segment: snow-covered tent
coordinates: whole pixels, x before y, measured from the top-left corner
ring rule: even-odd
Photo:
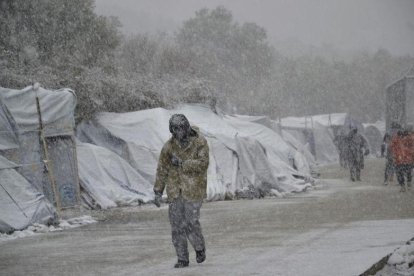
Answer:
[[[62,209],[79,205],[79,190],[74,133],[74,111],[76,104],[76,97],[71,89],[63,89],[55,91],[46,90],[36,85],[27,87],[21,90],[8,89],[0,87],[0,99],[10,112],[4,116],[12,117],[13,124],[2,127],[7,129],[0,136],[0,144],[3,150],[0,154],[19,165],[18,171],[40,192],[44,194],[50,201],[54,202],[53,190],[51,183],[54,178]],[[43,126],[44,140],[40,135],[40,128],[36,97],[38,96]],[[50,162],[47,170],[44,162],[45,158],[43,139],[46,145]],[[13,141],[16,145],[12,147]]]
[[[266,116],[261,116],[241,115],[237,114],[235,115],[231,115],[234,117],[241,120],[259,124],[263,125],[271,129],[279,134],[281,134],[280,124]]]
[[[9,160],[6,156],[14,156],[19,153],[20,144],[18,137],[18,128],[12,116],[0,98],[0,210],[0,232],[5,233],[26,228],[29,225],[33,223],[51,223],[55,221],[56,215],[53,207],[40,192],[19,173],[21,166]]]
[[[307,148],[307,147],[300,142],[292,135],[286,131],[281,128],[279,122],[273,120],[266,116],[260,116],[238,115],[232,115],[232,117],[236,117],[238,119],[249,122],[260,124],[266,126],[280,135],[286,143],[288,143],[290,147],[297,151],[295,154],[301,154],[295,159],[297,160],[293,167],[304,166],[304,168],[298,168],[299,171],[305,171],[314,170],[315,164],[316,166],[315,159],[312,154]],[[301,162],[300,160],[302,156],[306,158],[306,162]]]
[[[243,121],[230,116],[219,116],[204,105],[183,105],[174,110],[168,110],[160,108],[120,114],[110,113],[100,113],[95,121],[81,123],[77,129],[77,136],[81,141],[94,144],[108,149],[125,159],[132,167],[150,183],[154,184],[157,163],[159,154],[163,145],[170,137],[168,122],[171,115],[175,113],[185,114],[192,124],[198,127],[207,139],[210,149],[210,163],[208,171],[208,200],[222,199],[236,195],[236,191],[241,191],[254,187],[258,192],[278,194],[305,190],[310,184],[303,180],[310,177],[306,164],[306,159],[291,147],[274,131],[258,124]],[[303,163],[297,171],[289,163],[294,157],[298,164]]]
[[[97,209],[105,209],[118,206],[129,205],[137,205],[141,203],[146,203],[153,199],[152,185],[133,168],[129,164],[128,162],[108,149],[94,145],[77,141],[77,147],[79,167],[79,173],[80,183],[83,190],[81,196],[84,201],[90,208]]]
[[[346,122],[345,117],[341,116],[333,116],[329,119],[329,115],[318,115],[310,117],[287,117],[281,119],[281,128],[283,129],[282,133],[288,133],[294,137],[304,145],[313,155],[319,164],[324,164],[338,161],[338,153],[335,145],[333,141],[334,139],[334,135],[333,131],[328,125],[339,125]]]
[[[20,174],[16,170],[18,165],[1,156],[0,157],[0,233],[7,233],[17,230],[21,230],[34,223],[50,224],[56,222],[57,217],[54,208],[45,197],[44,195],[40,193]]]
[[[370,152],[375,155],[379,155],[380,154],[381,146],[385,132],[385,122],[381,122],[379,121],[373,124],[363,124],[364,128],[364,135],[367,139],[369,143],[370,147]]]

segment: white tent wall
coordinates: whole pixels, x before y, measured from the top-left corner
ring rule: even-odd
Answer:
[[[362,124],[345,113],[335,113],[331,114],[325,114],[306,117],[290,117],[282,118],[281,120],[282,130],[292,135],[304,145],[315,156],[315,161],[319,164],[326,164],[336,162],[339,160],[338,150],[333,142],[336,134],[339,130],[344,129],[346,134],[347,134],[351,125],[356,126],[363,135],[364,132]]]
[[[231,117],[235,117],[240,120],[259,124],[265,126],[280,135],[285,142],[292,148],[297,151],[293,155],[293,162],[292,167],[296,167],[298,171],[307,174],[312,170],[311,167],[315,166],[315,162],[314,158],[307,148],[295,138],[291,135],[285,132],[281,129],[280,124],[276,121],[272,120],[265,116],[258,116],[238,115],[234,115]],[[289,154],[290,159],[293,154]]]
[[[169,139],[170,135],[168,125],[170,115],[170,111],[160,108],[127,113],[100,113],[96,121],[83,122],[77,126],[77,136],[80,141],[90,143],[104,147],[112,151],[120,156],[128,162],[131,166],[153,184],[155,181],[155,173],[159,154],[164,143]]]
[[[0,151],[18,149],[19,147],[18,132],[17,125],[13,118],[8,109],[0,98]]]
[[[18,167],[18,165],[1,156],[0,157],[0,232],[7,233],[17,230],[22,230],[34,223],[39,223],[48,224],[56,222],[57,218],[56,213],[54,208],[44,196],[44,195],[40,193],[21,175],[14,169]]]
[[[207,198],[211,200],[221,200],[226,198],[232,198],[234,195],[234,191],[240,188],[237,182],[238,160],[236,152],[227,147],[218,139],[212,136],[208,136],[207,139],[211,153],[210,156],[210,161],[208,171],[208,175]]]
[[[129,163],[113,152],[105,148],[86,143],[82,143],[78,141],[77,145],[79,168],[79,174],[81,186],[84,191],[82,197],[90,199],[89,207],[96,209],[107,209],[113,207],[131,205],[137,205],[141,203],[146,203],[153,199],[153,185],[136,171]]]
[[[122,157],[150,183],[154,182],[159,153],[163,145],[170,137],[168,125],[170,116],[175,113],[181,113],[186,115],[192,125],[196,125],[207,139],[210,147],[210,165],[208,171],[208,200],[222,199],[227,194],[235,195],[235,191],[245,188],[242,179],[248,177],[249,183],[258,188],[272,187],[274,189],[285,192],[300,191],[308,187],[303,180],[298,180],[291,175],[300,173],[289,166],[289,152],[296,153],[277,134],[261,125],[245,122],[255,129],[252,134],[242,135],[242,131],[231,124],[232,119],[226,119],[212,112],[207,106],[199,105],[183,105],[174,110],[167,110],[160,108],[120,114],[110,113],[102,113],[98,115],[96,121],[84,122],[77,127],[77,136],[81,141],[88,142],[107,148]],[[260,163],[255,164],[256,167],[244,171],[239,169],[241,162],[250,162],[251,155],[246,149],[255,151],[258,156],[264,155]],[[265,147],[258,137],[263,141],[270,139]],[[268,137],[258,135],[263,132],[267,133]],[[263,175],[264,169],[268,175]],[[274,137],[269,136],[272,132]],[[112,144],[112,140],[117,142]]]
[[[334,138],[332,132],[330,129],[316,122],[314,125],[313,132],[315,141],[316,161],[321,164],[327,164],[331,163],[338,162],[339,158],[338,152],[336,147],[333,141]]]
[[[74,137],[74,111],[76,104],[76,98],[73,91],[69,89],[64,89],[53,91],[35,86],[27,87],[21,90],[17,90],[0,87],[0,99],[8,109],[18,127],[16,131],[18,135],[19,147],[13,154],[8,153],[8,157],[20,165],[19,172],[36,188],[43,193],[52,203],[54,199],[51,178],[56,180],[56,186],[62,209],[79,205],[79,188]],[[43,137],[46,142],[46,148],[40,136],[39,119],[36,100],[38,96],[43,125]],[[45,147],[50,153],[49,171],[45,169]]]
[[[293,134],[286,130],[282,130],[282,136],[284,140],[300,153],[305,158],[306,162],[303,162],[305,163],[298,166],[309,166],[309,168],[302,169],[305,170],[312,170],[316,163],[315,159],[311,152],[309,151],[308,147],[304,141],[303,142],[304,138],[303,134],[299,133],[298,131],[294,131],[295,133]],[[298,138],[303,139],[302,142],[295,137],[296,136],[301,136]],[[299,158],[295,158],[295,161],[299,161]]]
[[[0,87],[0,97],[9,110],[21,131],[32,131],[37,132],[39,129],[39,122],[37,114],[36,100],[36,96],[38,96],[42,113],[42,119],[44,126],[45,137],[64,135],[73,135],[74,119],[73,113],[76,105],[76,98],[73,91],[69,89],[62,89],[54,91],[48,90],[41,87],[37,88],[29,86],[21,90],[11,89]]]
[[[225,116],[225,120],[239,131],[237,135],[244,137],[252,137],[260,142],[264,147],[271,163],[274,165],[274,169],[278,170],[282,169],[282,171],[287,170],[295,174],[299,173],[305,176],[309,176],[310,174],[309,170],[303,171],[296,171],[291,165],[292,159],[296,155],[296,150],[292,147],[278,134],[269,128],[253,123],[238,119],[237,117],[229,116]]]
[[[384,121],[382,125],[380,121],[375,124],[363,124],[364,128],[364,134],[370,145],[370,150],[371,154],[378,155],[379,157],[381,150],[381,146],[385,132],[385,123]]]

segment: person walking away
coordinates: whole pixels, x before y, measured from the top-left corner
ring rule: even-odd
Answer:
[[[351,181],[361,181],[360,175],[362,170],[364,166],[364,155],[368,155],[369,151],[367,142],[363,136],[359,133],[356,126],[351,126],[350,131],[347,137],[347,143],[348,149],[347,153],[348,159],[348,165],[350,169],[350,177]]]
[[[389,181],[392,181],[394,172],[394,164],[392,154],[390,149],[391,135],[387,132],[384,136],[382,145],[381,146],[381,156],[386,158],[386,160],[384,172],[384,185],[388,185]]]
[[[381,156],[386,158],[386,161],[384,173],[384,185],[388,185],[389,182],[393,182],[394,175],[395,171],[395,167],[392,154],[390,145],[392,137],[397,134],[398,130],[402,129],[401,128],[401,125],[395,122],[392,122],[390,131],[385,133],[381,147]]]
[[[390,146],[393,157],[398,182],[401,187],[401,193],[406,191],[405,185],[405,181],[407,181],[407,185],[411,185],[412,177],[411,171],[412,169],[412,165],[414,161],[414,157],[413,152],[414,142],[412,138],[407,129],[401,129],[391,138],[391,142]]]
[[[207,180],[207,171],[209,163],[209,148],[206,140],[195,127],[191,127],[187,118],[182,114],[174,114],[169,121],[169,129],[173,136],[166,142],[161,151],[158,164],[154,191],[155,195],[154,204],[159,207],[164,188],[166,189],[169,206],[169,217],[172,233],[172,242],[175,248],[178,260],[174,267],[177,268],[187,267],[189,264],[189,256],[187,240],[190,242],[196,253],[196,259],[197,263],[201,263],[205,261],[206,257],[205,241],[202,232],[201,225],[199,221],[202,202],[206,196]]]

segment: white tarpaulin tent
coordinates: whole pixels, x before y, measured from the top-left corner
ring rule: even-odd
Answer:
[[[79,205],[79,190],[74,134],[74,111],[76,104],[76,98],[73,91],[69,89],[62,89],[54,91],[45,89],[36,85],[19,90],[0,87],[0,98],[12,117],[16,127],[7,129],[8,134],[13,133],[17,137],[18,147],[9,147],[5,150],[5,145],[10,143],[10,138],[6,139],[3,134],[0,138],[0,145],[6,152],[0,153],[19,165],[19,171],[37,190],[45,195],[51,202],[55,201],[52,189],[51,178],[55,179],[57,192],[62,209]],[[43,127],[43,140],[40,136],[40,125],[36,97],[38,98]],[[50,160],[48,170],[45,169],[45,148],[47,149]]]
[[[49,202],[42,193],[40,193],[20,174],[15,169],[19,166],[0,155],[0,232],[5,233],[11,232],[15,230],[21,230],[34,223],[42,223],[46,224],[56,222],[56,215],[54,207]]]
[[[0,97],[0,211],[0,232],[3,233],[11,232],[15,230],[21,230],[33,223],[53,223],[56,219],[56,214],[54,209],[42,193],[41,193],[24,177],[20,173],[21,166],[10,160],[5,156],[10,156],[19,155],[20,144],[19,137],[19,129],[14,119]]]
[[[334,134],[330,126],[343,126],[348,120],[346,114],[338,113],[339,114],[323,115],[317,115],[309,117],[289,117],[281,119],[281,126],[284,131],[292,135],[298,140],[314,155],[316,162],[323,164],[337,162],[339,158],[337,149],[333,141],[334,139]]]
[[[199,105],[185,105],[173,110],[168,110],[160,108],[120,114],[110,113],[102,113],[98,115],[96,121],[81,123],[77,129],[77,136],[82,141],[105,147],[123,158],[141,175],[150,183],[154,184],[157,163],[159,154],[163,145],[170,137],[168,122],[171,115],[175,113],[184,113],[193,125],[197,126],[207,139],[210,149],[210,163],[208,171],[208,200],[223,199],[226,195],[233,196],[237,190],[242,190],[252,186],[265,193],[271,191],[276,193],[302,191],[311,185],[302,179],[310,177],[308,170],[298,171],[289,166],[289,159],[300,155],[273,131],[261,125],[242,121],[235,118],[219,116],[205,106]],[[301,176],[302,180],[294,177],[293,175]],[[301,157],[301,162],[306,162],[305,158]]]
[[[280,135],[285,141],[287,143],[296,150],[295,155],[295,167],[298,167],[298,171],[307,171],[311,170],[316,165],[315,160],[312,154],[309,150],[308,147],[303,144],[292,135],[281,128],[279,122],[272,120],[266,116],[260,116],[238,115],[232,115],[238,119],[263,125],[271,129]],[[302,156],[306,158],[306,162],[301,162]]]
[[[90,144],[77,141],[77,149],[78,155],[80,184],[84,191],[81,196],[88,205],[94,209],[105,209],[118,206],[133,205],[137,205],[141,203],[146,203],[153,199],[153,186],[123,159],[119,156],[107,149]]]

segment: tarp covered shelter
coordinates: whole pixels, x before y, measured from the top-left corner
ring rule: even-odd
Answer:
[[[21,174],[22,165],[17,164],[6,157],[20,154],[19,130],[17,124],[6,107],[0,97],[0,210],[0,232],[4,233],[11,232],[15,230],[21,230],[34,223],[52,223],[56,221],[56,214],[54,208],[40,191]]]
[[[330,114],[333,116],[325,115],[318,115],[307,117],[288,117],[280,119],[280,125],[284,132],[286,132],[290,134],[302,143],[313,155],[317,163],[322,164],[337,162],[339,157],[338,154],[337,149],[333,141],[335,136],[333,130],[329,126],[342,126],[351,120],[347,120],[345,114]]]
[[[376,123],[370,124],[363,124],[364,126],[364,135],[367,139],[369,143],[370,147],[370,152],[373,154],[379,155],[381,150],[381,146],[385,132],[385,122],[377,121]]]
[[[77,141],[77,149],[78,155],[80,183],[83,190],[81,196],[85,203],[92,209],[105,209],[113,207],[137,205],[141,203],[146,203],[153,199],[153,185],[136,171],[128,162],[113,152],[105,148],[90,144]]]
[[[307,171],[312,170],[315,164],[315,159],[306,147],[301,143],[292,135],[282,130],[279,122],[273,120],[266,116],[260,116],[238,115],[233,115],[230,117],[234,117],[240,120],[259,124],[271,129],[282,137],[285,142],[289,144],[290,147],[297,151],[293,154],[301,154],[295,158],[296,160],[294,167],[299,167],[298,171]],[[301,162],[301,157],[305,157],[306,162]],[[292,161],[291,154],[289,154],[289,161]],[[300,168],[301,166],[305,166],[304,168]],[[290,150],[291,153],[293,152]]]
[[[204,105],[184,105],[172,110],[159,108],[119,114],[111,113],[102,113],[97,116],[96,120],[82,123],[77,127],[77,136],[81,141],[94,144],[108,149],[125,159],[134,169],[150,183],[154,183],[157,164],[160,151],[165,142],[171,137],[168,126],[170,116],[175,113],[181,113],[187,116],[191,124],[197,126],[207,139],[210,149],[210,163],[208,171],[208,200],[223,199],[227,196],[232,198],[238,191],[242,191],[252,187],[264,193],[277,193],[301,191],[307,188],[310,184],[302,179],[309,179],[310,174],[305,165],[301,166],[302,171],[295,170],[289,163],[290,158],[297,158],[297,163],[306,162],[305,158],[292,148],[274,131],[258,124],[246,122],[230,116],[219,116]],[[300,175],[301,179],[293,176]]]
[[[397,123],[404,127],[407,123],[414,124],[414,65],[403,77],[387,86],[386,89],[386,128],[389,132],[392,123]]]
[[[57,193],[59,196],[61,208],[79,206],[79,190],[74,132],[74,111],[76,104],[76,97],[71,89],[63,89],[52,91],[39,87],[29,86],[20,90],[9,89],[0,87],[0,100],[7,108],[9,112],[5,115],[13,118],[11,126],[7,127],[7,133],[0,136],[0,148],[3,148],[2,155],[14,162],[19,166],[18,170],[38,191],[42,193],[52,202],[54,201],[51,179],[55,180]],[[44,139],[40,136],[40,128],[36,97],[38,97],[43,125]],[[42,142],[45,141],[49,157],[49,170],[46,169],[45,161],[45,147]],[[10,143],[13,139],[18,142],[18,148]]]

